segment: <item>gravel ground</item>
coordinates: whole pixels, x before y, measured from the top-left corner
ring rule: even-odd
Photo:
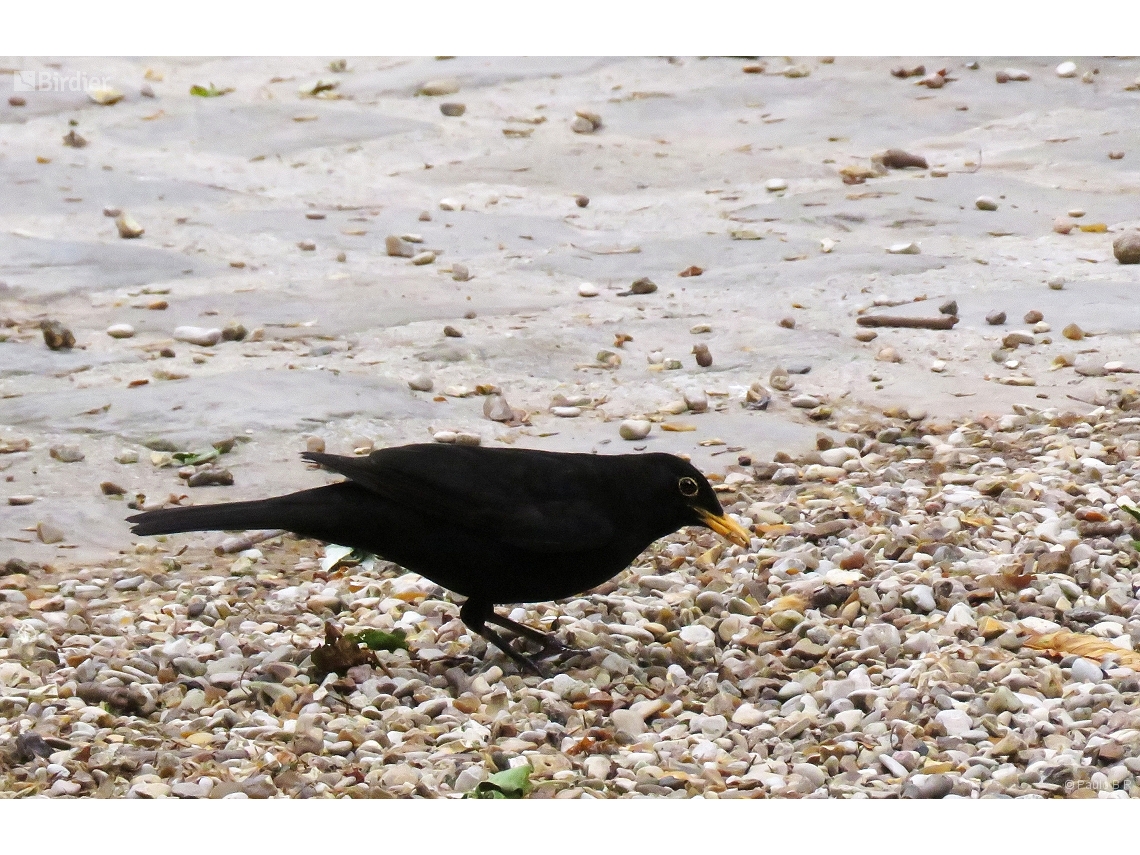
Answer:
[[[585,651],[554,667],[551,680],[519,674],[509,660],[467,632],[445,591],[383,563],[323,569],[320,545],[279,537],[240,554],[218,557],[203,534],[153,539],[102,565],[8,561],[0,578],[0,795],[119,796],[144,798],[459,797],[499,770],[530,764],[531,798],[688,797],[1129,797],[1140,769],[1140,657],[1131,650],[1140,633],[1135,520],[1127,513],[1140,449],[1140,419],[1127,413],[1137,396],[1128,389],[1085,416],[1050,408],[958,423],[897,410],[842,422],[808,454],[730,466],[717,485],[727,508],[758,534],[749,550],[726,545],[707,530],[685,530],[656,543],[630,571],[580,599],[515,608],[510,617],[555,630],[562,641]],[[309,659],[331,619],[346,629],[406,630],[410,651],[377,652],[377,662],[319,679]]]

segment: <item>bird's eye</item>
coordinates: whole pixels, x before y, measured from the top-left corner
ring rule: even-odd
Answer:
[[[699,491],[699,486],[693,478],[687,476],[681,478],[678,482],[678,487],[682,495],[686,497],[693,497],[697,495]]]

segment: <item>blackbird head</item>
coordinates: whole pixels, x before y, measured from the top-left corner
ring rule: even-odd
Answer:
[[[659,459],[661,465],[655,468],[653,479],[654,497],[659,506],[674,510],[680,525],[699,525],[709,528],[737,545],[747,547],[751,541],[751,534],[725,513],[712,487],[703,474],[687,461],[677,456],[662,453],[651,455]]]

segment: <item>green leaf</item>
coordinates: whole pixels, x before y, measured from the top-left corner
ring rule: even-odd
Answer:
[[[533,767],[528,764],[493,774],[485,781],[480,782],[472,791],[466,794],[464,798],[497,799],[521,799],[530,793],[533,789],[533,784],[528,777],[534,772]]]
[[[1123,510],[1131,516],[1139,521],[1140,521],[1140,510],[1135,509],[1134,507],[1122,504],[1118,504],[1118,507]]]
[[[190,88],[190,93],[192,96],[205,97],[219,97],[235,90],[231,87],[219,89],[211,82],[207,88],[199,85],[195,85]]]
[[[373,650],[381,650],[392,651],[409,649],[406,640],[406,633],[402,630],[396,630],[391,633],[376,629],[369,629],[345,636],[356,644],[362,644]]]
[[[196,465],[214,460],[220,456],[219,450],[212,448],[207,450],[196,452],[175,452],[171,455],[174,459],[185,465]]]

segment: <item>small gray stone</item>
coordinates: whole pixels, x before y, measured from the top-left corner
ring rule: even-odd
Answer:
[[[49,448],[49,453],[52,458],[65,463],[71,463],[83,461],[85,458],[85,453],[76,446],[66,445],[56,445]]]
[[[431,377],[425,374],[421,374],[411,378],[408,382],[409,388],[414,391],[429,392],[433,389],[434,383]]]
[[[1100,682],[1105,677],[1100,665],[1088,659],[1082,657],[1075,660],[1071,668],[1071,677],[1074,682]]]
[[[933,775],[915,775],[904,785],[903,796],[907,798],[922,799],[940,799],[950,794],[953,788],[953,780],[945,774],[937,774]]]

